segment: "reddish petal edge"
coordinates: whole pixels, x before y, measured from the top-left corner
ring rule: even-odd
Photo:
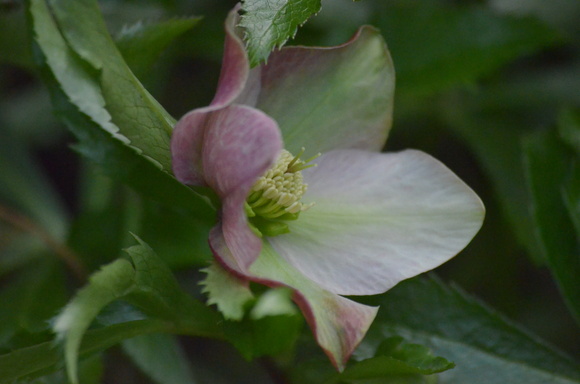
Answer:
[[[208,113],[216,109],[211,107],[207,107],[194,110],[188,113],[177,122],[174,128],[171,139],[172,170],[176,178],[183,184],[195,186],[208,186],[204,179],[201,159],[202,153],[202,148],[204,140],[206,123]]]
[[[362,340],[378,311],[378,307],[367,306],[324,290],[310,280],[304,278],[305,283],[311,286],[306,288],[304,293],[298,288],[286,283],[255,275],[249,272],[247,268],[242,268],[234,261],[235,259],[227,245],[220,225],[219,224],[210,232],[209,243],[210,247],[217,261],[227,270],[240,279],[254,282],[274,288],[279,287],[286,287],[293,290],[293,301],[298,305],[309,325],[318,343],[337,370],[342,371],[351,355]],[[312,304],[314,295],[321,295],[321,305],[317,306]],[[281,264],[277,267],[283,267],[282,276],[295,268]]]
[[[221,72],[216,93],[210,105],[213,106],[224,106],[232,103],[237,96],[244,90],[249,74],[250,69],[248,57],[242,40],[235,29],[239,19],[238,13],[240,6],[239,4],[229,12],[225,25],[225,32],[226,32]]]

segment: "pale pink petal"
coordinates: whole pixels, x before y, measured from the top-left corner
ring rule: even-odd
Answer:
[[[412,150],[391,154],[374,153],[356,150],[340,150],[330,152],[317,159],[318,166],[304,171],[304,176],[309,188],[303,199],[304,203],[313,202],[317,204],[301,214],[299,220],[288,222],[290,233],[268,239],[276,251],[302,273],[331,292],[350,295],[370,295],[384,292],[403,280],[434,268],[451,258],[466,246],[481,227],[484,215],[484,207],[476,194],[440,162],[421,152]]]
[[[309,324],[318,342],[333,363],[339,370],[343,369],[348,359],[363,338],[377,313],[378,308],[360,304],[327,291],[322,288],[299,272],[280,257],[267,241],[264,242],[259,257],[250,267],[250,271],[240,271],[231,261],[235,259],[229,250],[222,236],[217,235],[210,238],[212,249],[224,266],[239,276],[272,287],[284,286],[292,288],[295,292],[293,299],[298,304]]]

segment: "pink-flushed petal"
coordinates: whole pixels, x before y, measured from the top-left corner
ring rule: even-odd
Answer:
[[[302,201],[317,203],[296,220],[288,222],[290,233],[268,239],[276,251],[303,274],[331,292],[349,295],[370,295],[384,292],[403,280],[432,269],[453,257],[467,245],[481,227],[485,211],[482,203],[476,194],[445,166],[425,153],[412,150],[391,154],[384,154],[355,150],[340,150],[327,153],[317,159],[318,166],[302,171],[309,188]]]
[[[181,183],[194,186],[208,186],[204,179],[202,164],[202,147],[204,140],[206,126],[206,122],[208,114],[214,108],[202,108],[191,111],[181,118],[174,127],[171,140],[172,167],[174,175]]]
[[[248,274],[248,270],[250,266],[259,256],[262,246],[262,240],[253,233],[249,228],[246,217],[242,204],[240,209],[239,199],[234,196],[232,196],[224,201],[224,208],[229,213],[210,231],[209,242],[212,252],[218,261],[226,268],[240,277],[246,278]]]
[[[340,46],[325,48],[299,47],[286,47],[271,54],[267,65],[262,66],[260,92],[256,106],[277,121],[283,134],[286,149],[293,153],[298,152],[302,146],[306,148],[305,157],[335,149],[354,148],[378,151],[384,146],[391,123],[395,81],[394,67],[388,50],[380,33],[371,27],[362,27],[350,41]]]
[[[244,90],[250,70],[249,62],[243,41],[236,30],[236,26],[239,18],[238,13],[240,7],[238,4],[229,14],[226,20],[225,25],[226,37],[225,35],[224,53],[222,61],[222,66],[217,91],[210,105],[215,107],[219,107],[231,104],[234,100]]]
[[[255,181],[273,165],[282,149],[282,141],[279,129],[275,121],[259,110],[244,105],[231,105],[206,114],[205,131],[202,149],[202,163],[205,182],[224,200],[228,195],[242,193],[246,197]],[[224,217],[230,213],[223,208]]]
[[[210,237],[210,244],[219,261],[229,270],[240,277],[273,287],[285,286],[294,290],[293,298],[300,308],[308,322],[318,343],[323,349],[337,369],[342,370],[351,354],[362,340],[376,315],[378,308],[360,304],[325,290],[299,272],[278,255],[268,242],[264,242],[259,256],[247,271],[242,271],[230,262],[235,259],[231,253],[223,237],[219,235]]]
[[[173,171],[177,179],[184,184],[198,186],[211,186],[222,198],[244,183],[249,190],[254,181],[272,165],[282,147],[280,132],[276,122],[262,112],[247,106],[232,105],[220,108],[210,107],[197,109],[190,112],[177,122],[172,136],[171,145]]]
[[[259,255],[261,240],[250,230],[244,208],[245,201],[254,183],[276,160],[282,148],[280,132],[275,122],[261,111],[243,105],[231,105],[206,114],[205,132],[202,150],[202,163],[204,180],[218,195],[222,201],[220,223],[211,231],[210,242],[216,255],[220,255],[219,245],[222,241],[231,252],[221,261],[231,269],[243,273]]]

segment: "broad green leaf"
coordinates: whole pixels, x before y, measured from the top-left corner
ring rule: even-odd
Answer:
[[[163,50],[175,39],[195,26],[200,19],[198,18],[186,18],[164,21],[153,24],[145,24],[140,22],[129,27],[125,27],[116,38],[117,45],[124,59],[134,74],[138,77],[148,72],[160,55]]]
[[[266,60],[272,50],[276,47],[281,47],[289,38],[294,37],[298,27],[306,22],[308,18],[319,11],[321,7],[321,0],[276,0],[272,1],[254,0],[242,0],[242,8],[241,12],[242,16],[240,24],[245,30],[245,36],[251,66],[255,66],[262,61]]]
[[[214,210],[197,194],[174,179],[171,175],[158,169],[156,165],[127,145],[127,139],[118,133],[118,127],[112,123],[109,111],[104,107],[105,101],[97,81],[87,67],[67,45],[50,14],[45,2],[40,0],[31,0],[29,9],[41,54],[40,58],[43,64],[42,73],[51,93],[54,108],[70,129],[80,141],[76,149],[96,163],[110,176],[129,185],[143,195],[168,204],[181,206],[194,210],[199,218],[213,221]],[[169,148],[165,147],[168,156]]]
[[[559,352],[555,351],[477,301],[456,288],[446,286],[437,280],[416,278],[404,282],[385,294],[377,298],[381,306],[378,316],[368,335],[357,352],[357,359],[372,357],[383,339],[395,336],[401,336],[410,342],[424,345],[436,354],[454,362],[457,367],[438,375],[440,384],[487,383],[505,383],[516,384],[539,383],[570,384],[580,381],[580,370],[576,362]]]
[[[104,267],[90,278],[89,284],[79,291],[77,295],[65,308],[56,320],[53,328],[63,343],[68,375],[72,383],[77,383],[77,362],[80,345],[84,334],[99,312],[106,306],[116,300],[122,299],[134,305],[149,317],[163,319],[184,332],[197,335],[212,336],[221,335],[217,325],[219,317],[202,304],[194,300],[180,289],[171,272],[146,244],[138,239],[139,244],[126,250],[131,260],[119,259]]]
[[[407,2],[376,2],[377,6],[374,22],[382,31],[388,42],[397,69],[397,86],[400,91],[418,94],[430,94],[458,84],[469,84],[521,55],[528,54],[557,41],[558,37],[554,31],[533,18],[520,18],[497,14],[483,7],[464,7],[438,6],[417,1]]]
[[[160,164],[166,170],[170,170],[170,161],[169,142],[174,120],[145,89],[127,66],[108,32],[96,0],[80,0],[76,1],[50,0],[50,9],[66,43],[66,48],[58,48],[61,52],[66,49],[71,49],[98,74],[97,80],[106,106],[106,110],[110,115],[110,123],[118,127],[121,134],[128,139],[128,144],[138,150],[146,157]],[[54,52],[49,48],[44,50],[47,56]],[[68,80],[63,78],[59,80],[62,84]]]
[[[123,342],[123,349],[137,365],[140,369],[153,379],[156,383],[163,384],[191,384],[195,383],[194,377],[188,359],[174,336],[162,334],[151,334],[136,337]]]
[[[341,383],[362,383],[373,382],[398,383],[419,383],[436,382],[436,378],[431,379],[424,376],[445,371],[454,367],[454,364],[441,357],[433,356],[430,350],[422,345],[405,343],[402,337],[396,336],[385,339],[379,346],[374,357],[352,363],[343,373],[333,375],[324,381],[324,384]]]
[[[7,354],[0,355],[0,384],[12,384],[14,380],[20,379],[26,382],[30,379],[41,376],[59,369],[62,365],[62,350],[55,347],[54,341],[50,341],[13,351]],[[94,330],[90,330],[85,334],[79,350],[79,356],[83,358],[102,351],[126,339],[145,334],[164,332],[177,332],[175,325],[165,321],[149,319],[125,322]]]
[[[537,237],[543,253],[558,284],[564,298],[576,320],[580,322],[580,289],[578,289],[578,276],[580,276],[580,239],[576,233],[573,219],[569,214],[567,206],[571,206],[575,210],[579,209],[580,201],[573,191],[578,190],[579,176],[578,167],[573,175],[575,156],[564,143],[558,139],[556,132],[547,131],[534,134],[527,137],[523,140],[527,180],[532,198],[531,211]]]

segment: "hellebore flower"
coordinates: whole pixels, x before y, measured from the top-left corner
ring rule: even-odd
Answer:
[[[485,209],[477,195],[446,167],[428,155],[414,150],[385,154],[379,152],[384,145],[390,125],[394,90],[394,71],[388,51],[379,33],[370,27],[362,27],[348,43],[332,48],[287,47],[271,54],[267,64],[250,70],[246,51],[236,29],[237,13],[235,8],[227,18],[224,58],[216,95],[209,106],[193,110],[180,119],[175,128],[172,139],[173,170],[178,180],[188,185],[211,187],[221,199],[219,222],[210,232],[209,242],[215,258],[224,269],[243,281],[254,281],[273,287],[283,286],[293,289],[293,298],[304,314],[318,342],[337,368],[341,369],[366,332],[378,309],[360,304],[339,295],[371,295],[385,292],[401,281],[434,268],[451,258],[468,244],[482,224]]]

